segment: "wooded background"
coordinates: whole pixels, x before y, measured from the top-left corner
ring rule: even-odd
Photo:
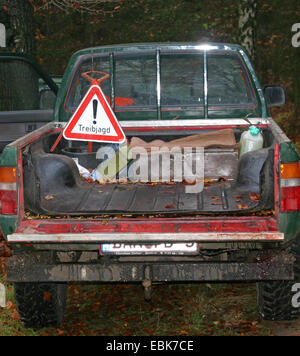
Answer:
[[[0,22],[7,27],[7,51],[31,53],[49,74],[56,75],[62,74],[72,53],[83,48],[108,44],[142,42],[199,41],[242,43],[249,52],[252,57],[262,85],[273,84],[281,84],[286,87],[288,101],[284,107],[272,109],[272,113],[278,122],[296,143],[300,143],[300,47],[292,46],[292,37],[296,34],[292,30],[293,25],[300,22],[300,0],[213,0],[207,1],[191,0],[41,0],[0,0]]]

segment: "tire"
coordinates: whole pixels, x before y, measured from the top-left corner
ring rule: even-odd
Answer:
[[[295,293],[296,292],[292,292],[292,286],[296,283],[300,283],[300,239],[298,238],[293,244],[290,249],[290,253],[295,257],[294,268],[294,281],[281,281],[259,282],[257,284],[257,300],[258,310],[261,316],[265,320],[278,321],[298,319],[300,312],[300,308],[293,307],[292,303],[292,299]]]
[[[63,320],[66,302],[66,298],[67,284],[59,284],[51,283],[47,284],[41,283],[14,283],[15,299],[19,316],[25,327],[38,328],[53,326],[58,326]]]

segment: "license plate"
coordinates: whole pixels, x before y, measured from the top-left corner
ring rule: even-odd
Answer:
[[[101,250],[102,254],[127,255],[139,254],[140,255],[154,255],[158,254],[163,255],[193,255],[198,254],[198,243],[164,243],[144,245],[140,244],[113,243],[101,244]]]

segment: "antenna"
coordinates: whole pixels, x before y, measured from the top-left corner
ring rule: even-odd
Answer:
[[[91,69],[93,73],[94,70],[94,49],[92,49],[92,68]]]

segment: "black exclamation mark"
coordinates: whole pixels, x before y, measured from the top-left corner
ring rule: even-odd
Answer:
[[[95,98],[93,101],[93,117],[94,119],[93,124],[95,125],[97,122],[96,123],[97,111],[98,102]]]

